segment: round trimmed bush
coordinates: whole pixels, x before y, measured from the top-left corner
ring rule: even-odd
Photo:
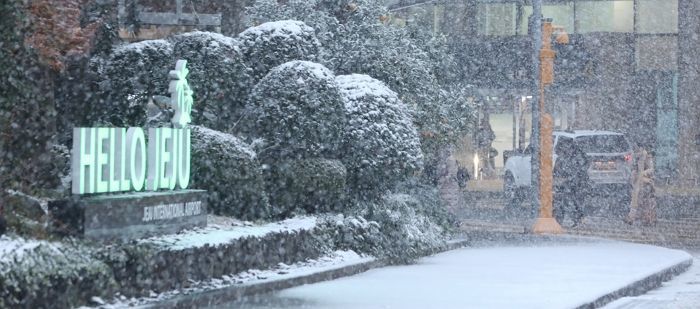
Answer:
[[[216,33],[195,31],[174,36],[169,39],[173,46],[173,59],[185,59],[189,62],[187,66],[189,70],[188,81],[194,92],[195,102],[193,109],[193,122],[219,131],[236,132],[235,124],[240,120],[248,93],[253,86],[252,78],[244,63],[236,40]]]
[[[165,40],[149,40],[125,45],[115,49],[105,62],[93,61],[93,68],[102,79],[99,83],[99,87],[102,94],[100,100],[93,100],[96,106],[91,107],[93,115],[89,118],[94,123],[84,125],[127,126],[143,126],[147,121],[147,105],[153,95],[168,95],[169,79],[168,75],[170,70],[174,69],[175,63],[173,59],[173,47],[171,43]]]
[[[270,214],[270,208],[267,196],[264,191],[264,183],[261,169],[253,150],[235,136],[198,126],[192,126],[192,156],[191,167],[192,181],[190,188],[204,189],[208,191],[208,208],[215,214],[231,216],[246,220],[254,220],[268,218]]]
[[[324,159],[300,159],[277,162],[266,171],[266,188],[270,195],[271,202],[275,208],[275,213],[281,217],[288,217],[297,213],[316,213],[339,210],[345,202],[345,191],[346,169],[340,161]]]
[[[348,122],[346,127],[343,148],[340,155],[342,161],[348,169],[348,185],[353,195],[365,197],[378,197],[386,190],[391,189],[398,183],[406,179],[422,168],[423,160],[419,136],[413,123],[410,108],[401,101],[396,94],[380,81],[365,75],[354,74],[335,77],[344,99],[344,106]]]
[[[319,57],[320,44],[316,37],[314,29],[300,21],[288,20],[269,22],[257,26],[249,28],[239,34],[238,38],[241,44],[241,52],[249,67],[253,69],[255,79],[259,79],[266,75],[272,68],[292,60],[300,60],[317,61]]]
[[[346,122],[342,98],[336,83],[334,74],[325,67],[319,64],[305,61],[292,61],[276,67],[257,84],[253,90],[248,105],[257,135],[266,141],[266,147],[260,154],[264,161],[286,159],[315,158],[321,157],[334,158],[337,154]]]

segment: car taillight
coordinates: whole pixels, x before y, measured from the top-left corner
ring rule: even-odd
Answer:
[[[632,163],[632,154],[626,154],[624,157],[625,162],[628,163]]]

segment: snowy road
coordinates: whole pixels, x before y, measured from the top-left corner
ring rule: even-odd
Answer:
[[[620,299],[603,308],[606,309],[693,309],[700,308],[700,248],[690,252],[694,258],[693,264],[688,271],[669,281],[663,284],[663,286],[646,294],[635,297],[628,297]]]
[[[571,308],[593,301],[599,297],[661,270],[691,258],[686,252],[644,245],[607,241],[584,241],[553,244],[512,245],[501,247],[467,248],[447,252],[423,259],[417,265],[388,267],[372,270],[362,274],[337,280],[299,287],[227,304],[220,307],[233,308]]]

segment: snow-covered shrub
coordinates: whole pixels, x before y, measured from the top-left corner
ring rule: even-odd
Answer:
[[[316,37],[314,29],[299,21],[289,20],[276,21],[269,22],[253,27],[247,29],[238,35],[243,56],[249,67],[253,69],[253,74],[256,79],[260,79],[273,68],[284,63],[294,60],[299,60],[318,61],[320,45]]]
[[[379,257],[384,257],[383,250],[387,240],[384,234],[382,234],[380,225],[374,221],[369,221],[361,216],[351,215],[347,216],[340,214],[333,217],[324,217],[322,223],[327,229],[332,242],[337,250],[352,250],[361,253]]]
[[[260,153],[264,162],[271,158],[275,160],[319,157],[334,158],[338,152],[346,122],[344,113],[343,100],[332,72],[320,64],[304,61],[291,61],[275,68],[258,83],[253,90],[248,105],[255,128],[255,133],[266,141],[266,148]]]
[[[110,268],[102,262],[93,258],[90,249],[68,242],[57,244],[44,241],[29,240],[4,236],[0,240],[4,250],[0,250],[0,302],[0,308],[69,308],[84,305],[92,297],[107,297],[116,291],[117,287]]]
[[[444,229],[448,233],[453,231],[457,225],[457,221],[454,215],[448,211],[438,190],[435,186],[429,185],[419,181],[415,177],[401,183],[396,187],[395,192],[409,195],[416,199],[418,202],[416,211],[421,214],[424,215]]]
[[[276,214],[281,217],[288,217],[296,213],[316,213],[339,210],[344,205],[345,199],[346,169],[340,161],[324,159],[299,159],[293,160],[280,161],[270,166],[265,173],[267,191]]]
[[[475,121],[471,115],[473,107],[466,103],[468,97],[478,97],[472,93],[465,96],[460,94],[466,90],[462,76],[463,66],[456,61],[454,48],[450,47],[446,38],[415,26],[400,27],[384,22],[390,14],[382,1],[364,0],[257,0],[246,12],[248,19],[251,24],[283,19],[301,20],[316,30],[316,35],[322,45],[320,62],[338,74],[348,74],[355,73],[366,74],[384,82],[391,89],[397,92],[403,102],[415,108],[415,123],[421,135],[421,147],[425,157],[423,170],[431,176],[437,167],[435,158],[437,153],[448,145],[454,143],[470,129],[464,124]]]
[[[267,197],[264,190],[264,183],[261,169],[256,156],[252,149],[235,136],[198,126],[192,126],[192,153],[191,157],[192,179],[191,188],[204,189],[208,191],[208,207],[214,214],[233,216],[240,219],[251,220],[263,219],[270,216],[270,209]]]
[[[353,74],[335,77],[345,101],[344,105],[348,123],[345,132],[345,143],[340,155],[341,159],[348,169],[348,185],[355,196],[375,197],[421,169],[423,157],[419,137],[412,120],[410,108],[401,101],[396,94],[381,82],[366,75]]]
[[[404,263],[412,261],[420,257],[433,252],[445,245],[447,231],[425,214],[421,212],[421,202],[416,198],[407,194],[389,194],[384,196],[378,201],[357,201],[349,213],[354,216],[358,216],[377,223],[381,234],[380,238],[373,237],[376,247],[367,248],[364,244],[360,243],[355,244],[357,250],[370,250],[366,253],[378,255],[386,258],[393,262]]]
[[[174,68],[173,47],[171,43],[165,40],[148,40],[120,46],[104,61],[93,60],[93,68],[102,78],[99,87],[102,94],[93,101],[90,119],[93,123],[83,125],[94,126],[98,125],[121,126],[143,126],[147,120],[147,105],[153,95],[168,95],[169,78],[167,73]]]
[[[216,33],[195,31],[174,36],[168,39],[173,45],[173,59],[187,59],[189,72],[188,81],[194,92],[195,103],[193,107],[193,123],[217,130],[227,132],[235,131],[234,126],[240,119],[248,93],[253,86],[252,78],[245,65],[236,40]]]

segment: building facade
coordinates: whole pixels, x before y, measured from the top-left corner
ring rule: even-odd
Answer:
[[[665,178],[696,184],[700,170],[700,110],[697,106],[700,96],[699,61],[696,54],[700,47],[700,0],[543,0],[543,15],[565,29],[570,37],[570,44],[556,46],[555,83],[547,89],[547,108],[561,119],[558,123],[569,128],[605,129],[625,132],[636,145],[656,151],[658,174]],[[401,25],[418,25],[449,37],[454,52],[460,56],[464,80],[475,85],[487,96],[516,101],[530,94],[531,45],[528,20],[533,8],[530,0],[437,0],[433,1],[395,0],[386,2],[391,11],[394,23]]]

